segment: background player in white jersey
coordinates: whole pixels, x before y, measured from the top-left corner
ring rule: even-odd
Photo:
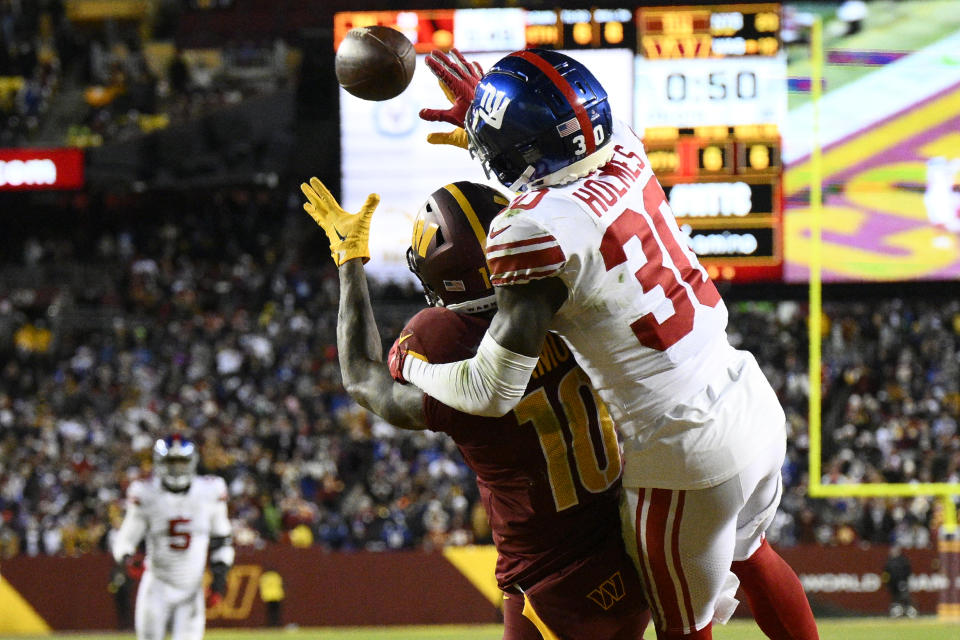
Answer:
[[[122,525],[114,541],[112,552],[116,562],[126,564],[135,553],[141,541],[146,540],[145,568],[137,593],[135,612],[135,627],[138,640],[162,640],[169,628],[173,640],[201,640],[205,626],[205,609],[219,604],[225,594],[227,574],[234,558],[227,507],[227,492],[224,479],[214,476],[196,476],[198,458],[195,445],[187,439],[175,435],[156,442],[153,449],[154,473],[150,479],[134,481],[128,489],[127,508]],[[206,594],[203,583],[205,567],[209,558],[212,579]]]
[[[780,471],[785,451],[785,418],[777,398],[751,354],[733,349],[726,338],[727,311],[716,289],[684,240],[638,137],[625,125],[613,119],[604,90],[588,70],[570,57],[551,51],[527,50],[504,57],[472,89],[468,64],[436,57],[431,68],[455,94],[455,108],[430,117],[465,126],[470,148],[489,174],[520,195],[492,222],[485,250],[499,308],[473,359],[435,365],[407,355],[400,344],[391,352],[391,370],[396,379],[410,381],[440,401],[470,414],[499,415],[512,408],[523,392],[548,328],[563,336],[612,413],[624,439],[624,535],[646,583],[660,638],[712,638],[712,618],[725,606],[724,597],[739,576],[758,625],[770,638],[811,639],[819,635],[799,579],[763,538],[781,497]]]

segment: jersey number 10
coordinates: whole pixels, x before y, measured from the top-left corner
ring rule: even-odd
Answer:
[[[546,460],[548,478],[557,512],[579,504],[577,485],[592,493],[600,493],[606,490],[620,477],[621,465],[617,438],[613,422],[606,408],[589,385],[589,380],[581,368],[576,367],[564,375],[558,386],[558,398],[570,432],[569,436],[551,403],[546,391],[542,388],[525,396],[514,409],[518,424],[532,422]],[[572,450],[576,468],[576,482],[568,456],[568,449]],[[598,442],[604,449],[600,452],[595,450],[594,442]],[[599,428],[598,438],[591,434],[592,428]]]

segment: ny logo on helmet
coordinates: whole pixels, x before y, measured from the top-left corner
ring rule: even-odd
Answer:
[[[494,128],[499,130],[503,123],[503,117],[510,101],[504,90],[498,90],[493,86],[487,83],[481,83],[478,88],[482,93],[478,113],[481,118],[488,124]]]

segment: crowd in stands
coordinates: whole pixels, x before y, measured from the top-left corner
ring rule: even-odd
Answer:
[[[61,82],[61,52],[69,49],[62,13],[62,6],[59,0],[0,0],[0,147],[19,146],[37,133]]]
[[[490,541],[472,476],[449,438],[432,432],[401,432],[357,407],[341,388],[335,343],[337,280],[321,236],[299,209],[298,199],[277,189],[251,188],[201,194],[160,194],[112,203],[79,199],[59,214],[88,222],[65,235],[56,219],[5,240],[0,279],[0,554],[76,554],[105,547],[122,514],[125,487],[148,472],[153,439],[177,430],[200,442],[202,472],[222,475],[228,482],[237,545],[293,544],[339,550],[429,547]],[[960,481],[959,302],[892,299],[824,304],[824,483]],[[807,370],[805,305],[791,301],[731,303],[730,333],[734,345],[753,350],[778,392],[788,415],[790,437],[782,506],[770,536],[776,544],[898,543],[906,547],[929,546],[939,521],[931,499],[809,499],[807,488]],[[385,346],[422,300],[414,288],[376,287],[375,305],[389,312],[381,320]]]
[[[824,304],[822,359],[822,484],[960,482],[960,435],[957,431],[960,403],[960,299],[930,301],[918,298],[830,302]],[[787,412],[789,439],[787,460],[783,468],[784,495],[770,539],[785,545],[800,543],[841,544],[866,543],[897,544],[908,548],[929,546],[941,523],[940,503],[928,497],[812,500],[807,496],[808,390],[806,307],[793,302],[733,305],[730,322],[731,342],[756,354]]]
[[[185,52],[168,43],[153,46],[149,55],[135,31],[120,40],[92,40],[89,45],[90,77],[84,94],[87,110],[83,120],[70,128],[68,141],[80,146],[131,139],[168,126],[172,123],[188,121],[236,104],[249,97],[278,90],[290,84],[297,57],[281,38],[262,43],[246,42],[228,43],[220,48]]]
[[[177,19],[154,19],[149,38],[141,22],[114,20],[77,25],[70,22],[63,0],[0,0],[0,147],[48,145],[91,146],[133,138],[237,103],[248,97],[271,92],[290,85],[298,63],[297,53],[280,37],[265,37],[259,40],[228,41],[190,50],[177,49]],[[56,99],[70,108],[48,131],[42,130]]]

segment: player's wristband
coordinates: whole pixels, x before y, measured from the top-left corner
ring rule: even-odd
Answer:
[[[432,364],[418,358],[406,358],[403,363],[403,378],[446,405],[463,412],[482,416],[499,417],[511,410],[523,396],[531,374],[539,358],[516,353],[502,347],[487,332],[482,340],[474,357],[470,359],[452,363]]]

